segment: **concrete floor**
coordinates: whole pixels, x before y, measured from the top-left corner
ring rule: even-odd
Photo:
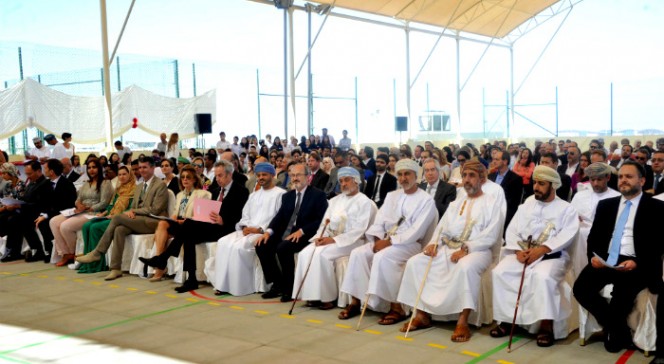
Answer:
[[[26,363],[79,362],[126,362],[159,363],[174,360],[202,363],[426,363],[434,362],[461,363],[612,363],[625,360],[630,363],[646,363],[651,360],[638,351],[610,354],[605,351],[601,342],[593,339],[586,347],[579,346],[577,333],[549,348],[538,348],[530,335],[521,338],[514,344],[512,353],[506,352],[507,340],[490,338],[487,327],[473,331],[471,342],[459,344],[449,340],[454,323],[438,323],[431,329],[411,333],[407,340],[398,330],[401,324],[390,326],[377,325],[378,314],[368,313],[359,332],[355,331],[356,319],[341,321],[336,318],[339,310],[323,311],[303,307],[298,302],[292,316],[287,315],[291,303],[262,300],[259,295],[215,298],[211,286],[203,286],[194,293],[175,294],[172,279],[154,284],[132,275],[110,282],[102,281],[106,273],[79,274],[71,270],[41,263],[14,262],[0,265],[0,322],[8,326],[0,326],[0,362]]]

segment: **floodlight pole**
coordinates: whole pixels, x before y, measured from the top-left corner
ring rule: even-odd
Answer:
[[[100,0],[101,28],[101,36],[103,64],[103,78],[104,94],[106,102],[107,111],[106,134],[106,147],[110,150],[113,146],[112,103],[111,98],[110,71],[110,63],[108,42],[106,0]]]
[[[283,88],[284,96],[283,94],[284,112],[284,138],[288,139],[287,138],[288,132],[288,19],[287,17],[288,13],[288,9],[284,7],[283,12],[283,48],[284,52],[283,57],[283,67],[284,83]]]

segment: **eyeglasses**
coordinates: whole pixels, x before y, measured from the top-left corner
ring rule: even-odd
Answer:
[[[466,161],[466,159],[458,159],[457,157],[457,161],[460,163],[465,163]]]
[[[202,164],[191,164],[195,167],[202,168],[205,166]]]
[[[647,159],[647,157],[643,157],[638,156],[634,157],[635,160],[639,160],[646,161]]]
[[[194,178],[194,176],[187,174],[185,174],[180,177],[183,180],[189,179],[193,180]]]
[[[591,145],[590,148],[591,149],[597,149],[598,147],[599,146],[595,146]]]
[[[664,162],[664,158],[654,158],[653,157],[652,162]]]

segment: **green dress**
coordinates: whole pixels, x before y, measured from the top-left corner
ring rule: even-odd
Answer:
[[[85,223],[82,228],[82,233],[84,241],[84,253],[86,254],[95,249],[98,243],[111,221],[109,218],[104,218],[100,219],[94,219]],[[79,268],[78,273],[95,273],[108,270],[105,254],[102,254],[99,261],[91,263],[83,263]],[[107,206],[106,212],[109,213],[112,209],[116,201],[119,196],[116,193],[111,203]],[[129,202],[126,211],[131,207],[133,198]]]

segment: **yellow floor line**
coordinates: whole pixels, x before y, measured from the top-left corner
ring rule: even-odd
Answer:
[[[95,281],[91,282],[91,284],[99,286],[103,284],[103,282],[102,282]]]
[[[445,349],[448,347],[446,346],[434,343],[428,343],[428,346],[435,348],[441,349]]]
[[[119,288],[120,286],[116,284],[111,284],[107,286],[110,288]]]
[[[308,319],[307,322],[308,322],[316,324],[321,324],[324,322],[320,320],[310,319]]]
[[[282,314],[279,316],[283,318],[294,319],[295,317],[296,316],[286,314]]]
[[[137,288],[133,288],[131,287],[126,289],[129,291],[138,291],[138,289]]]
[[[208,302],[208,305],[217,306],[221,306],[221,304],[217,302]]]
[[[10,275],[13,273],[9,272],[0,272],[0,274],[5,275]]]
[[[256,310],[253,312],[260,314],[265,315],[269,314],[269,312],[260,310]]]
[[[80,283],[86,282],[84,280],[79,278],[80,279],[75,279],[72,281]]]
[[[401,335],[397,336],[396,335],[396,339],[409,342],[413,341],[413,338],[407,338]]]
[[[335,326],[340,328],[347,329],[351,329],[352,327],[352,326],[340,324],[335,324]]]
[[[376,335],[378,335],[382,334],[382,332],[373,330],[370,330],[366,329],[368,330],[363,330],[364,332]]]
[[[229,308],[237,310],[243,310],[246,308],[239,306],[229,306]]]
[[[481,354],[473,352],[467,351],[462,351],[461,353],[465,355],[476,357],[479,357]]]
[[[147,291],[144,293],[149,294],[156,294],[159,292],[153,291]]]
[[[497,363],[502,364],[513,364],[515,363],[503,360],[497,360]]]
[[[190,302],[199,302],[199,300],[194,298],[187,298],[186,300]]]
[[[177,295],[169,294],[165,294],[166,297],[171,298],[178,298],[178,297]]]

